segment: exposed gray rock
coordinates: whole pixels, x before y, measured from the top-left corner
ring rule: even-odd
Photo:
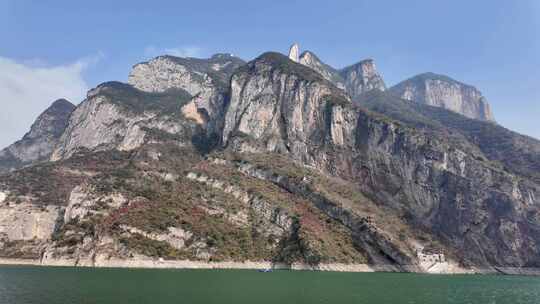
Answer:
[[[169,56],[161,56],[134,66],[128,78],[128,83],[136,88],[146,92],[161,93],[176,89],[183,89],[196,98],[194,100],[197,108],[206,118],[210,132],[219,132],[221,128],[224,106],[226,102],[230,76],[237,68],[243,65],[244,61],[229,54],[217,54],[208,59],[184,58]]]
[[[382,91],[386,90],[386,86],[381,76],[377,70],[374,61],[371,59],[367,59],[358,63],[342,69],[339,71],[341,76],[344,80],[346,90],[353,100],[357,99],[362,93],[372,90],[377,89]]]
[[[321,61],[315,54],[309,51],[305,51],[300,57],[299,62],[300,63],[309,67],[321,74],[324,78],[331,82],[337,87],[346,91],[353,100],[356,100],[361,94],[375,89],[383,91],[387,88],[386,87],[382,78],[376,69],[374,62],[370,59],[364,60],[358,63],[342,69],[341,70],[337,70]]]
[[[392,93],[402,98],[433,106],[441,107],[461,114],[467,117],[481,120],[494,121],[494,117],[488,102],[481,92],[474,87],[457,81],[446,76],[430,73],[425,73],[413,77],[398,84],[390,89]]]
[[[421,129],[431,133],[433,137],[439,137],[446,138],[453,143],[454,147],[463,150],[479,159],[487,159],[503,168],[507,171],[540,184],[540,141],[507,129],[497,124],[482,120],[472,119],[449,110],[412,101],[404,100],[388,92],[372,91],[360,97],[358,102],[364,107],[397,120],[413,128]]]
[[[465,263],[476,265],[540,266],[540,218],[530,216],[539,212],[538,201],[540,187],[532,182],[520,179],[465,151],[458,149],[447,138],[434,138],[428,133],[404,127],[399,123],[357,108],[346,98],[340,97],[334,86],[321,77],[317,79],[294,63],[266,54],[248,64],[248,68],[233,75],[231,99],[226,118],[224,139],[230,149],[253,152],[269,151],[285,154],[306,164],[353,181],[375,200],[407,218],[410,224],[431,231],[434,236]]]
[[[2,176],[0,201],[0,254],[25,255],[16,248],[34,248],[33,253],[42,253],[42,260],[66,259],[77,265],[96,265],[96,259],[126,258],[134,254],[184,256],[196,259],[231,258],[241,251],[244,257],[271,258],[281,261],[305,261],[316,266],[321,257],[343,261],[369,261],[375,269],[441,272],[458,266],[478,266],[484,269],[516,269],[507,267],[540,267],[540,188],[538,170],[540,163],[538,142],[503,130],[497,125],[445,111],[446,105],[427,106],[427,102],[411,102],[389,95],[371,59],[338,71],[320,61],[312,52],[305,52],[298,58],[298,46],[291,51],[292,58],[276,53],[266,53],[247,64],[229,55],[216,55],[209,59],[160,57],[134,67],[128,84],[106,83],[90,91],[86,100],[73,112],[51,158],[59,162],[27,168]],[[424,95],[457,104],[466,100],[484,101],[480,94],[441,77],[427,83]],[[232,155],[212,162],[192,149],[196,142],[209,144],[208,132],[221,137],[223,148],[215,154]],[[54,175],[55,189],[63,194],[52,197],[47,185]],[[240,243],[222,237],[221,232],[244,238]],[[30,132],[29,138],[41,137],[40,132]],[[258,156],[235,159],[233,155]],[[53,237],[50,247],[44,242]],[[205,230],[215,226],[221,230]],[[293,163],[301,167],[288,168]]]
[[[29,164],[45,160],[48,160],[56,144],[66,127],[70,116],[75,106],[65,99],[60,99],[56,101],[36,119],[29,132],[25,134],[23,138],[6,148],[0,151],[0,173],[13,170]]]
[[[243,71],[234,75],[231,82],[231,99],[226,116],[223,137],[225,144],[233,134],[246,134],[258,145],[269,151],[286,152],[306,156],[310,143],[310,138],[318,138],[324,140],[326,126],[318,114],[327,113],[327,104],[348,102],[348,99],[343,92],[332,85],[319,74],[309,68],[291,61],[285,56],[275,53],[268,53],[263,55],[249,64],[249,70]],[[336,126],[335,131],[336,137],[332,139],[336,144],[340,144],[344,137],[349,138],[353,135],[344,133]],[[341,119],[342,113],[336,110],[335,114],[329,113],[337,120]],[[287,128],[280,128],[286,124]]]
[[[174,94],[169,95],[164,93],[146,93],[133,88],[129,85],[118,83],[105,83],[90,91],[86,100],[81,103],[72,114],[67,127],[51,156],[52,161],[68,158],[78,150],[85,149],[96,151],[115,149],[128,151],[138,148],[144,143],[153,140],[148,134],[153,131],[165,136],[177,138],[185,138],[178,144],[190,144],[191,137],[195,129],[195,124],[181,115],[181,108],[192,99],[190,95],[184,92],[178,91]]]

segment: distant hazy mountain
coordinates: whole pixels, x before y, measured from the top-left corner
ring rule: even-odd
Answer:
[[[481,92],[472,86],[461,83],[446,76],[432,73],[424,73],[411,78],[400,83],[390,88],[390,92],[402,98],[433,106],[441,107],[461,114],[467,117],[481,120],[494,121],[494,117],[489,104]]]

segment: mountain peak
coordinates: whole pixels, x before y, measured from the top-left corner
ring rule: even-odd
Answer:
[[[72,109],[76,106],[66,99],[62,98],[61,98],[54,101],[49,108],[49,109],[54,108],[70,108]]]
[[[350,96],[354,99],[358,98],[363,93],[375,89],[382,91],[386,90],[386,86],[383,79],[377,70],[374,60],[369,58],[344,68],[339,71],[340,75],[345,79],[345,85]]]
[[[456,80],[448,76],[431,72],[427,72],[412,77],[393,86],[390,90],[393,94],[405,99],[444,108],[463,115],[470,118],[489,121],[495,121],[493,116],[489,103],[479,90],[473,86]]]
[[[59,137],[65,128],[71,112],[75,109],[75,105],[65,99],[58,99],[51,104],[45,111],[41,113],[31,127],[30,131],[22,139],[34,139],[39,137],[51,135],[57,137]]]

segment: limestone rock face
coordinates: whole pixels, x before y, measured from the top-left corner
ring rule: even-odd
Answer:
[[[540,225],[540,217],[532,221],[528,219],[530,214],[539,212],[538,201],[540,186],[532,182],[496,168],[470,150],[464,150],[447,138],[438,138],[355,107],[339,90],[318,73],[314,75],[288,59],[272,54],[265,54],[248,64],[247,68],[236,73],[232,78],[231,99],[225,120],[224,141],[230,150],[252,152],[279,152],[310,166],[352,181],[382,205],[407,216],[411,225],[428,229],[432,236],[467,263],[484,266],[495,265],[519,266],[540,265],[540,235],[536,232]],[[373,75],[373,69],[368,62],[363,71]],[[521,226],[521,222],[528,222],[527,226]]]
[[[70,116],[75,106],[65,99],[60,99],[55,102],[36,119],[29,132],[20,140],[1,151],[0,152],[0,173],[8,171],[39,161],[47,160],[53,151],[54,147],[67,125]]]
[[[224,144],[235,134],[244,134],[266,150],[276,152],[291,153],[300,157],[307,156],[311,138],[318,138],[323,141],[328,127],[321,118],[321,113],[328,113],[345,125],[343,117],[349,115],[338,110],[340,103],[349,102],[345,94],[323,78],[320,74],[300,64],[295,63],[284,56],[276,53],[267,53],[250,63],[246,69],[233,75],[231,83],[231,100],[226,114],[223,138]],[[335,126],[334,131],[336,143],[342,143],[345,138],[352,138],[352,134],[345,134],[344,126]],[[283,129],[284,124],[289,127]]]
[[[463,115],[470,118],[489,121],[494,121],[494,117],[488,102],[477,89],[469,85],[464,84],[445,76],[432,73],[426,73],[411,78],[400,83],[390,89],[392,93],[402,98],[433,106],[441,107]]]
[[[118,83],[105,83],[90,91],[86,100],[81,103],[72,114],[67,127],[51,156],[51,160],[67,159],[78,150],[85,149],[97,151],[115,149],[126,151],[136,149],[144,143],[154,140],[151,135],[157,133],[172,136],[185,137],[188,145],[190,135],[194,129],[193,124],[182,115],[182,107],[192,100],[191,96],[185,92],[179,91],[170,95],[163,93],[145,93],[126,84]]]
[[[170,90],[181,89],[186,91],[190,94],[195,97],[194,101],[199,111],[203,112],[203,115],[207,116],[211,132],[218,132],[221,127],[222,118],[224,106],[226,102],[230,75],[240,66],[244,64],[242,60],[229,54],[217,54],[208,59],[184,58],[169,56],[160,56],[149,61],[135,65],[129,75],[128,83],[140,90],[153,93],[162,93]]]
[[[289,59],[295,62],[299,62],[299,45],[296,43],[294,43],[290,48],[288,58],[289,56]]]
[[[340,70],[340,74],[344,81],[347,93],[350,95],[353,100],[357,99],[362,93],[377,89],[381,91],[386,90],[386,86],[381,76],[377,70],[374,62],[372,59],[368,59]]]
[[[0,204],[0,243],[3,238],[12,241],[46,240],[50,238],[54,231],[58,221],[61,220],[61,208],[57,206],[47,206],[44,208],[39,208],[31,204],[24,203],[18,204],[6,205]]]

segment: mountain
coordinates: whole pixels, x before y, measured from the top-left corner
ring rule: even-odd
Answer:
[[[69,117],[75,106],[65,99],[60,99],[53,102],[51,106],[41,113],[31,127],[29,132],[25,134],[21,140],[0,151],[0,173],[9,171],[40,161],[48,160],[58,140],[66,127]]]
[[[443,273],[472,272],[537,273],[540,266],[539,142],[486,121],[468,118],[449,110],[399,98],[387,90],[369,60],[339,71],[321,62],[312,52],[303,52],[297,63],[281,53],[267,52],[246,63],[229,56],[204,59],[159,57],[134,67],[128,83],[110,82],[95,87],[73,113],[48,162],[38,163],[0,176],[0,258],[26,258],[48,265],[127,266],[147,267],[165,263],[239,263],[266,262],[280,266],[320,269],[403,271]],[[223,60],[236,67],[226,70],[212,65]]]
[[[128,83],[139,90],[152,93],[162,93],[168,90],[181,89],[186,91],[194,97],[195,106],[204,118],[205,122],[210,133],[220,133],[222,118],[227,100],[227,95],[230,77],[233,71],[244,64],[244,61],[230,54],[215,54],[210,59],[186,58],[167,56],[161,56],[134,66],[128,78]]]
[[[482,96],[481,92],[472,86],[459,82],[447,76],[430,73],[425,73],[413,77],[402,82],[389,89],[392,93],[402,98],[425,104],[444,108],[461,114],[467,117],[487,121],[494,121],[494,117],[489,104],[485,97]]]
[[[346,90],[353,99],[356,99],[362,93],[375,89],[382,90],[382,91],[386,90],[386,85],[377,70],[374,61],[371,59],[367,59],[358,63],[342,69],[340,73],[345,82]]]
[[[365,94],[358,99],[359,104],[371,110],[393,118],[407,124],[412,127],[435,133],[436,136],[451,138],[456,142],[478,150],[479,157],[485,158],[496,163],[505,170],[532,180],[540,184],[540,141],[536,139],[514,132],[491,122],[468,118],[455,112],[438,107],[427,105],[398,98],[389,92],[372,91]]]
[[[476,265],[513,265],[532,266],[538,263],[537,244],[539,235],[535,233],[539,223],[537,217],[533,222],[530,216],[538,212],[534,204],[539,188],[532,180],[517,178],[476,154],[474,149],[463,149],[472,143],[455,144],[449,137],[434,137],[429,133],[371,113],[358,108],[327,80],[315,80],[299,65],[288,62],[278,55],[271,54],[260,57],[250,64],[248,72],[233,75],[231,98],[225,125],[225,142],[236,151],[281,153],[310,166],[358,185],[362,193],[400,218],[414,230],[427,230],[444,252],[453,251],[457,260]],[[409,245],[395,246],[402,250],[422,241],[409,238]],[[262,90],[272,93],[260,98]],[[255,83],[266,83],[265,87],[256,87]],[[273,71],[272,77],[267,76],[268,71]],[[279,69],[275,66],[286,66]]]
[[[190,136],[196,132],[202,132],[200,114],[188,111],[193,100],[192,96],[182,89],[168,90],[164,93],[150,93],[141,91],[128,84],[117,82],[109,82],[100,85],[89,92],[87,97],[73,112],[67,126],[51,156],[51,160],[55,161],[68,158],[79,150],[96,151],[115,149],[122,151],[129,151],[139,148],[145,143],[154,141],[154,137],[177,137]]]
[[[321,61],[315,54],[309,51],[304,51],[300,56],[299,63],[309,67],[318,72],[326,79],[330,81],[336,85],[339,89],[345,89],[345,79],[343,79],[338,70],[337,70]]]
[[[321,74],[324,78],[331,82],[337,87],[346,91],[351,98],[355,99],[360,95],[365,92],[376,89],[381,90],[385,90],[386,86],[382,77],[377,70],[374,61],[370,59],[363,60],[357,63],[339,70],[338,70],[323,62],[312,52],[306,51],[301,54],[299,59],[297,62],[309,67]]]

